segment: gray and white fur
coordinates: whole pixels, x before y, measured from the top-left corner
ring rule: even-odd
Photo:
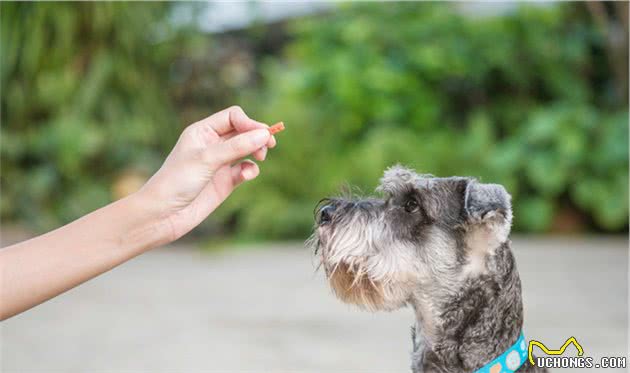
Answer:
[[[316,210],[316,226],[314,235],[308,241],[320,259],[333,292],[341,300],[371,311],[385,310],[390,311],[406,306],[412,307],[416,316],[416,324],[412,329],[412,372],[471,372],[477,370],[507,350],[518,338],[524,322],[520,280],[508,238],[512,220],[510,196],[501,185],[483,184],[472,178],[462,177],[439,178],[418,174],[399,165],[386,170],[377,190],[382,198],[332,198],[324,200]],[[526,362],[517,372],[540,372],[544,371]]]

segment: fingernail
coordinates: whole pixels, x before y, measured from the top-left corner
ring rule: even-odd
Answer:
[[[251,180],[256,177],[254,170],[250,168],[246,168],[242,170],[242,174],[245,180]]]
[[[265,145],[268,140],[270,135],[267,129],[258,129],[256,130],[252,130],[250,133],[251,139],[256,145],[260,145],[261,146]]]
[[[268,149],[267,146],[265,146],[261,148],[262,152],[262,160],[265,160],[266,158],[267,153]]]

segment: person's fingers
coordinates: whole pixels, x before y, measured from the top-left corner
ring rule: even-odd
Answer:
[[[252,180],[258,176],[260,172],[258,165],[252,161],[246,160],[231,167],[232,184],[233,188],[237,187],[241,182]]]
[[[194,125],[206,125],[211,127],[217,134],[222,135],[234,130],[238,132],[245,132],[260,128],[268,128],[268,125],[249,118],[240,106],[232,106],[195,123]]]
[[[233,137],[227,140],[216,144],[208,148],[204,154],[204,158],[209,164],[222,165],[234,162],[255,152],[265,146],[271,136],[268,130],[264,129],[258,129],[246,132]]]
[[[257,150],[253,153],[252,154],[255,159],[259,161],[264,161],[266,157],[267,153],[267,148],[268,147],[264,146],[263,147]]]
[[[239,134],[240,133],[234,130],[233,130],[221,136],[221,140],[226,140],[231,138]],[[274,136],[272,135],[266,145],[267,148],[271,148],[275,147],[277,143]]]

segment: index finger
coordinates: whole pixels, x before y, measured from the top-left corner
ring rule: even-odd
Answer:
[[[259,122],[248,117],[241,107],[237,106],[232,106],[199,121],[199,123],[207,124],[211,127],[221,136],[234,130],[240,133],[261,128],[269,128],[266,124]]]
[[[261,122],[249,118],[240,106],[232,106],[197,122],[198,124],[210,126],[218,135],[222,137],[226,136],[231,137],[234,133],[238,134],[257,129],[268,129],[269,126]],[[276,144],[275,137],[272,136],[267,144],[268,147],[273,148]]]

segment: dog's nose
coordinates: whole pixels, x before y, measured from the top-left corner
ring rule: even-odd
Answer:
[[[322,225],[331,222],[332,218],[332,215],[336,208],[332,205],[327,205],[323,207],[322,207],[319,214],[319,224]]]

